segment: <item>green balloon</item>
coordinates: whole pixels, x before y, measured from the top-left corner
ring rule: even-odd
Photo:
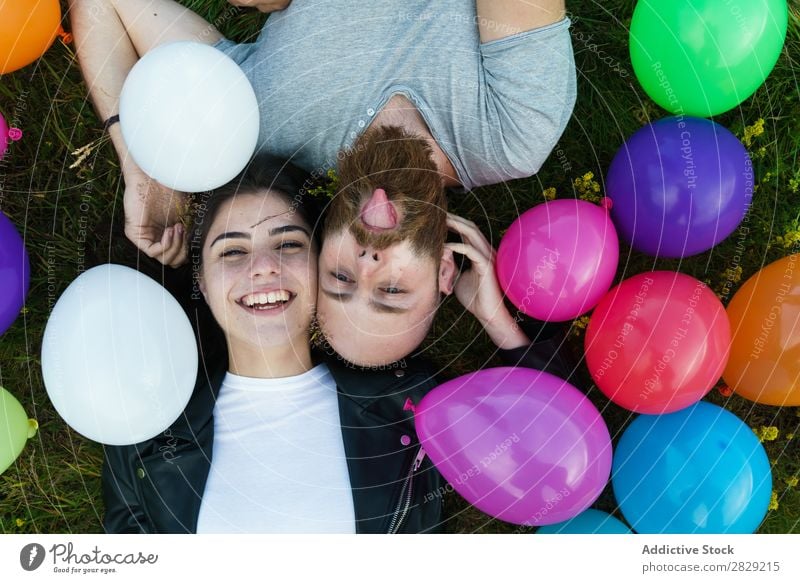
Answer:
[[[785,0],[640,0],[635,8],[630,31],[630,51],[633,68],[642,87],[655,102],[673,114],[707,117],[722,113],[735,107],[753,94],[769,75],[781,52],[786,35],[788,22],[788,8]]]
[[[14,396],[0,386],[0,475],[15,461],[21,452],[27,440],[35,435],[38,425],[34,419],[28,419],[23,408]]]

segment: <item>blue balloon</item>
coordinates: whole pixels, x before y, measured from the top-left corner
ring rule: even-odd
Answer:
[[[751,161],[744,146],[728,129],[710,120],[688,117],[669,117],[647,125],[634,133],[618,151],[610,165],[606,180],[607,193],[613,202],[611,215],[620,237],[637,250],[653,256],[676,258],[686,257],[707,251],[727,237],[738,227],[749,207],[753,196],[754,182]]]
[[[537,534],[632,534],[632,531],[621,521],[607,513],[594,509],[589,509],[569,520],[555,524],[543,526],[537,530]]]
[[[613,489],[623,515],[637,533],[689,533],[706,534],[755,532],[767,512],[772,490],[772,478],[770,464],[764,448],[751,429],[731,412],[710,403],[701,401],[685,409],[665,415],[641,415],[632,422],[620,439],[614,457],[612,472]]]

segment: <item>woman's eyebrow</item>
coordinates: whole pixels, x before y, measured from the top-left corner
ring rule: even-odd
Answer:
[[[274,228],[269,231],[270,236],[289,232],[293,232],[298,231],[303,233],[310,238],[312,238],[308,230],[304,227],[300,225],[293,224],[289,224]]]
[[[211,247],[219,241],[226,239],[233,238],[241,238],[250,239],[251,235],[247,233],[241,232],[225,232],[216,237],[210,245],[209,248]]]
[[[309,231],[301,225],[290,224],[273,228],[269,231],[269,235],[272,236],[289,232],[303,232],[307,237],[311,238]],[[225,232],[216,237],[209,246],[209,248],[219,241],[232,238],[240,238],[251,239],[251,235],[248,233],[234,231],[232,232]]]

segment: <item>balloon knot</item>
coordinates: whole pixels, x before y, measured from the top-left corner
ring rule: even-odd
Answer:
[[[28,431],[27,436],[29,439],[35,436],[39,427],[37,420],[33,419],[28,419]]]
[[[607,197],[603,197],[600,202],[600,204],[603,208],[607,210],[611,210],[613,206],[613,201],[611,198]]]
[[[10,128],[8,131],[8,137],[13,141],[18,141],[22,138],[23,134],[21,130],[17,128]]]
[[[718,388],[719,393],[724,396],[727,397],[731,396],[733,394],[733,390],[728,386],[727,385],[723,385]]]
[[[71,33],[64,31],[64,29],[63,28],[59,26],[58,35],[61,39],[64,44],[68,44],[72,43],[73,39],[73,35]]]
[[[404,403],[403,408],[404,411],[409,411],[409,410],[415,413],[416,409],[416,407],[410,397],[409,396]]]

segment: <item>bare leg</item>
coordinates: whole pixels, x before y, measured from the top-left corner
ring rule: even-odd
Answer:
[[[101,120],[105,120],[118,113],[120,95],[126,77],[141,55],[161,44],[182,40],[213,44],[222,38],[219,32],[201,17],[172,0],[69,0],[69,11],[77,54],[90,97]],[[163,187],[145,175],[130,157],[117,124],[111,127],[109,133],[119,158],[126,186],[124,198],[127,236],[142,251],[168,265],[177,265],[186,260],[185,235],[178,219],[186,197]]]

